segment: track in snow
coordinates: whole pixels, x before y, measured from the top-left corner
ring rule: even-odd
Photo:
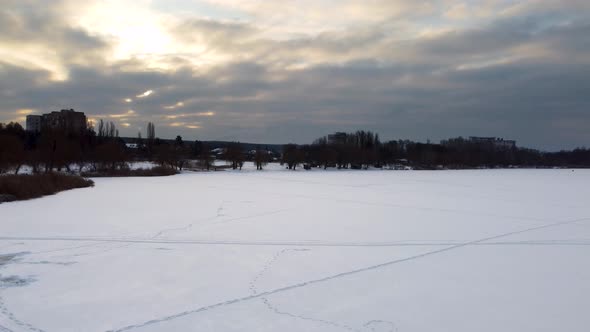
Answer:
[[[144,238],[72,237],[0,237],[0,240],[10,241],[14,240],[29,241],[53,241],[76,242],[96,242],[99,244],[89,244],[81,246],[36,252],[32,252],[31,254],[47,253],[94,246],[103,243],[134,243],[157,244],[201,245],[219,245],[242,246],[295,246],[318,247],[390,247],[423,246],[454,246],[464,244],[464,241],[432,241],[434,242],[414,241],[376,242],[358,242],[334,241],[330,242],[322,241],[256,241],[234,240],[191,240]],[[580,240],[534,240],[512,241],[503,241],[472,243],[469,245],[480,246],[528,245],[535,246],[590,246],[590,239],[582,239]]]
[[[557,222],[505,233],[475,240],[455,245],[400,259],[389,261],[379,264],[348,271],[321,278],[303,282],[280,288],[222,302],[182,312],[176,314],[147,321],[143,323],[131,325],[110,331],[108,332],[118,332],[127,331],[147,326],[161,323],[169,321],[189,315],[207,311],[230,305],[267,297],[276,294],[296,289],[337,279],[348,276],[379,269],[401,263],[411,261],[451,251],[457,249],[480,243],[501,238],[533,231],[543,229],[573,224],[577,222],[585,222],[590,221],[590,218],[582,218],[573,220]]]

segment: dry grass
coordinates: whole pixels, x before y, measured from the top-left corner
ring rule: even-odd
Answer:
[[[135,169],[137,170],[123,169],[109,170],[94,172],[86,172],[82,173],[82,176],[89,177],[144,177],[165,176],[169,176],[174,175],[179,173],[171,168],[158,166],[150,169]]]
[[[25,200],[54,194],[63,191],[77,188],[94,187],[94,181],[78,176],[55,173],[49,174],[19,175],[6,175],[0,176],[0,194],[9,195],[13,196],[18,200]]]

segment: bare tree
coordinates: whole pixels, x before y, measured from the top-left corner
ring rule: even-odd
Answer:
[[[198,145],[195,149],[200,167],[205,169],[209,171],[213,163],[214,158],[211,154],[210,148],[206,144],[199,142],[195,142],[196,147],[198,143]]]
[[[303,159],[303,155],[302,152],[297,145],[293,144],[288,144],[283,147],[283,149],[282,162],[287,164],[288,168],[294,170],[296,169],[297,165],[301,163]]]
[[[13,169],[17,175],[19,171],[26,159],[25,156],[25,152],[23,144],[19,138],[15,136],[11,135],[0,135],[0,173],[8,172],[11,169]]]
[[[268,152],[268,151],[258,148],[257,148],[255,152],[254,159],[255,165],[256,163],[257,170],[262,170],[264,166],[266,166],[270,160],[270,156]]]
[[[114,170],[127,167],[127,156],[124,148],[118,143],[113,141],[109,141],[100,145],[96,148],[95,155],[95,159],[97,163],[97,169],[106,170]]]
[[[97,136],[102,139],[103,138],[107,136],[106,133],[105,125],[103,120],[101,118],[99,121],[98,127],[98,131]]]
[[[161,144],[156,149],[156,156],[158,163],[162,166],[173,168],[182,171],[182,170],[188,162],[188,158],[190,154],[190,148],[180,145]]]
[[[238,142],[231,142],[227,147],[224,155],[224,159],[230,162],[233,169],[241,169],[244,163],[245,157],[243,151],[242,145]]]
[[[155,127],[153,123],[148,121],[146,133],[147,131],[147,137],[146,142],[148,155],[150,160],[152,160],[154,155],[155,135]]]
[[[113,138],[118,137],[118,132],[114,123],[112,121],[107,124],[107,135],[109,138]]]
[[[147,129],[147,137],[148,141],[154,141],[156,136],[155,135],[155,126],[152,122],[148,122]]]

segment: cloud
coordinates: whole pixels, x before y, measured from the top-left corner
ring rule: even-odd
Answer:
[[[136,98],[144,98],[149,96],[153,94],[155,92],[152,90],[148,90],[138,95],[136,95]]]
[[[29,109],[21,109],[16,111],[16,113],[19,115],[27,115],[31,114],[35,112],[35,110]]]
[[[124,119],[122,118],[136,117],[137,115],[137,113],[133,110],[128,110],[128,111],[123,113],[117,114],[108,114],[104,117],[113,118],[119,118]]]
[[[168,126],[173,128],[177,128],[182,127],[182,128],[194,130],[195,129],[200,129],[201,127],[199,123],[197,122],[170,122],[172,123],[168,123]]]
[[[43,11],[36,0],[10,1],[0,9],[0,53],[4,55],[0,61],[0,121],[14,120],[25,115],[24,110],[38,113],[67,108],[83,111],[92,118],[116,121],[122,135],[135,136],[138,127],[143,128],[148,121],[156,123],[158,137],[176,137],[286,143],[305,143],[336,130],[370,129],[378,131],[383,138],[438,139],[461,135],[489,135],[517,139],[521,144],[550,149],[587,145],[590,101],[590,45],[587,41],[590,30],[586,2],[572,1],[556,7],[549,1],[487,1],[476,4],[470,1],[338,1],[272,2],[221,0],[209,1],[207,9],[215,8],[208,17],[188,11],[179,11],[179,7],[195,5],[191,1],[178,0],[178,6],[166,6],[163,1],[113,2],[89,1],[83,5],[73,1],[51,1],[51,10]],[[144,37],[133,39],[133,34],[118,33],[116,24],[126,11],[105,15],[114,8],[133,12],[125,31],[146,32]],[[65,19],[78,8],[80,19]],[[220,15],[228,12],[235,13],[238,18]],[[153,13],[152,6],[165,9]],[[99,25],[98,17],[108,17]]]
[[[50,71],[52,80],[66,80],[68,76],[68,65],[94,65],[101,64],[110,48],[108,40],[95,36],[83,29],[70,26],[64,18],[68,16],[68,12],[62,11],[67,1],[49,0],[42,4],[38,1],[30,0],[5,0],[0,11],[0,51],[3,61],[19,66]]]
[[[185,105],[184,102],[178,102],[172,105],[166,106],[164,106],[164,109],[169,110],[173,110],[184,106]]]

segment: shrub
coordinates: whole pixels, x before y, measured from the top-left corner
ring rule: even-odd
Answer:
[[[169,176],[177,174],[178,172],[172,168],[159,166],[149,169],[138,169],[134,170],[128,169],[123,169],[105,170],[94,172],[86,172],[82,173],[82,176],[89,177],[142,177],[165,176]]]
[[[0,194],[13,196],[18,200],[25,200],[54,194],[58,192],[78,188],[91,187],[94,185],[94,181],[78,176],[61,174],[57,173],[50,173],[48,174],[20,175],[8,175],[0,176]]]

